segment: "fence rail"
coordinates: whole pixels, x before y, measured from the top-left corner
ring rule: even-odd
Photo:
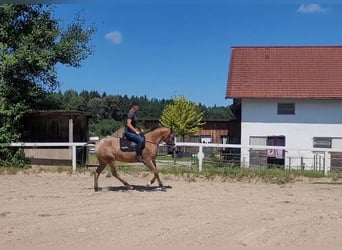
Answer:
[[[300,167],[305,166],[305,162],[308,158],[313,161],[313,167],[317,169],[322,169],[326,175],[330,171],[331,153],[342,153],[342,148],[292,148],[284,146],[272,146],[252,145],[230,144],[201,143],[179,142],[175,142],[176,146],[181,147],[193,147],[198,148],[198,153],[196,154],[198,162],[199,171],[202,171],[203,161],[205,157],[203,148],[216,148],[231,149],[235,149],[246,150],[243,152],[249,152],[246,154],[240,153],[240,162],[241,166],[249,166],[249,160],[250,154],[248,153],[252,150],[284,150],[284,160],[286,157],[287,164],[284,166],[289,169],[294,168],[295,162],[300,162]],[[342,165],[342,157],[340,160]],[[308,157],[311,153],[312,156]]]
[[[268,146],[252,145],[228,144],[204,143],[180,142],[175,142],[175,146],[196,149],[192,154],[196,158],[196,164],[198,164],[199,171],[201,172],[206,153],[204,148],[233,149],[240,149],[242,153],[235,155],[235,163],[239,162],[241,167],[248,166],[249,168],[249,160],[250,154],[242,154],[243,149],[248,151],[255,150],[268,150],[270,149],[277,150],[275,149],[284,150],[287,163],[284,165],[289,169],[294,168],[297,164],[303,169],[309,160],[314,169],[323,170],[326,175],[330,170],[332,159],[341,164],[341,171],[342,169],[342,148],[333,149],[329,148],[291,148],[284,146]],[[73,142],[69,143],[65,142],[61,143],[57,142],[53,143],[23,142],[15,142],[17,143],[0,144],[1,147],[10,147],[31,148],[44,147],[49,148],[54,147],[70,147],[72,151],[71,155],[72,165],[72,170],[76,172],[76,166],[77,158],[76,151],[77,147],[94,147],[94,144],[83,142]],[[337,153],[341,154],[341,159],[333,159],[331,156],[332,153]],[[309,152],[312,156],[308,157]]]
[[[76,169],[76,148],[78,147],[82,147],[89,146],[90,144],[83,142],[60,143],[55,142],[53,143],[49,143],[23,142],[18,142],[14,143],[10,143],[6,144],[4,143],[0,144],[1,147],[17,147],[21,148],[25,147],[29,147],[33,148],[38,147],[71,147],[72,149],[72,169],[75,173]]]

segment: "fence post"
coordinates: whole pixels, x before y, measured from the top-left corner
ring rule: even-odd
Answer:
[[[172,154],[173,154],[174,166],[176,166],[176,157],[177,143],[177,139],[175,135],[174,140],[174,146],[175,144]]]
[[[292,161],[291,163],[292,159],[293,158],[289,157],[289,170],[291,170],[291,165]]]
[[[198,159],[199,167],[199,172],[203,171],[202,170],[202,166],[204,155],[203,150],[203,146],[201,146],[203,145],[199,146],[199,151],[197,155]]]
[[[72,146],[72,168],[73,172],[76,172],[76,146],[74,143]]]
[[[331,154],[327,151],[325,151],[324,154],[324,174],[327,175],[328,175],[328,174],[330,171],[331,157],[329,157],[330,155]]]
[[[304,160],[303,156],[300,157],[301,160],[300,164],[301,170],[304,170],[305,168],[304,164]],[[314,157],[314,163],[315,161],[315,155]]]

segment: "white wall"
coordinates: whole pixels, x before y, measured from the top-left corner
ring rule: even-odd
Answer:
[[[313,137],[342,137],[342,100],[283,100],[269,99],[265,100],[259,99],[242,99],[241,124],[241,145],[249,145],[249,140],[250,136],[275,136],[282,135],[286,137],[286,147],[293,148],[313,148]],[[295,103],[295,115],[277,115],[277,104],[280,102],[286,102]],[[286,155],[294,157],[304,153],[296,151],[289,151]],[[248,155],[248,149],[242,149],[242,155]],[[307,152],[307,157],[313,157],[312,152]],[[248,165],[248,157],[245,157],[246,164]],[[289,164],[288,159],[285,165]],[[311,164],[309,161],[305,164]]]

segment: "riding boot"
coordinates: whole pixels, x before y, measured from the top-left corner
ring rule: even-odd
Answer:
[[[139,162],[143,162],[142,152],[143,148],[143,144],[141,143],[140,145],[140,142],[137,146],[136,151],[137,157],[137,161]]]

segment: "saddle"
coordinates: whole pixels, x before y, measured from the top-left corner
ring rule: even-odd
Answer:
[[[135,152],[136,150],[136,146],[138,145],[134,142],[129,140],[124,136],[120,138],[120,147],[121,151],[126,152]]]

